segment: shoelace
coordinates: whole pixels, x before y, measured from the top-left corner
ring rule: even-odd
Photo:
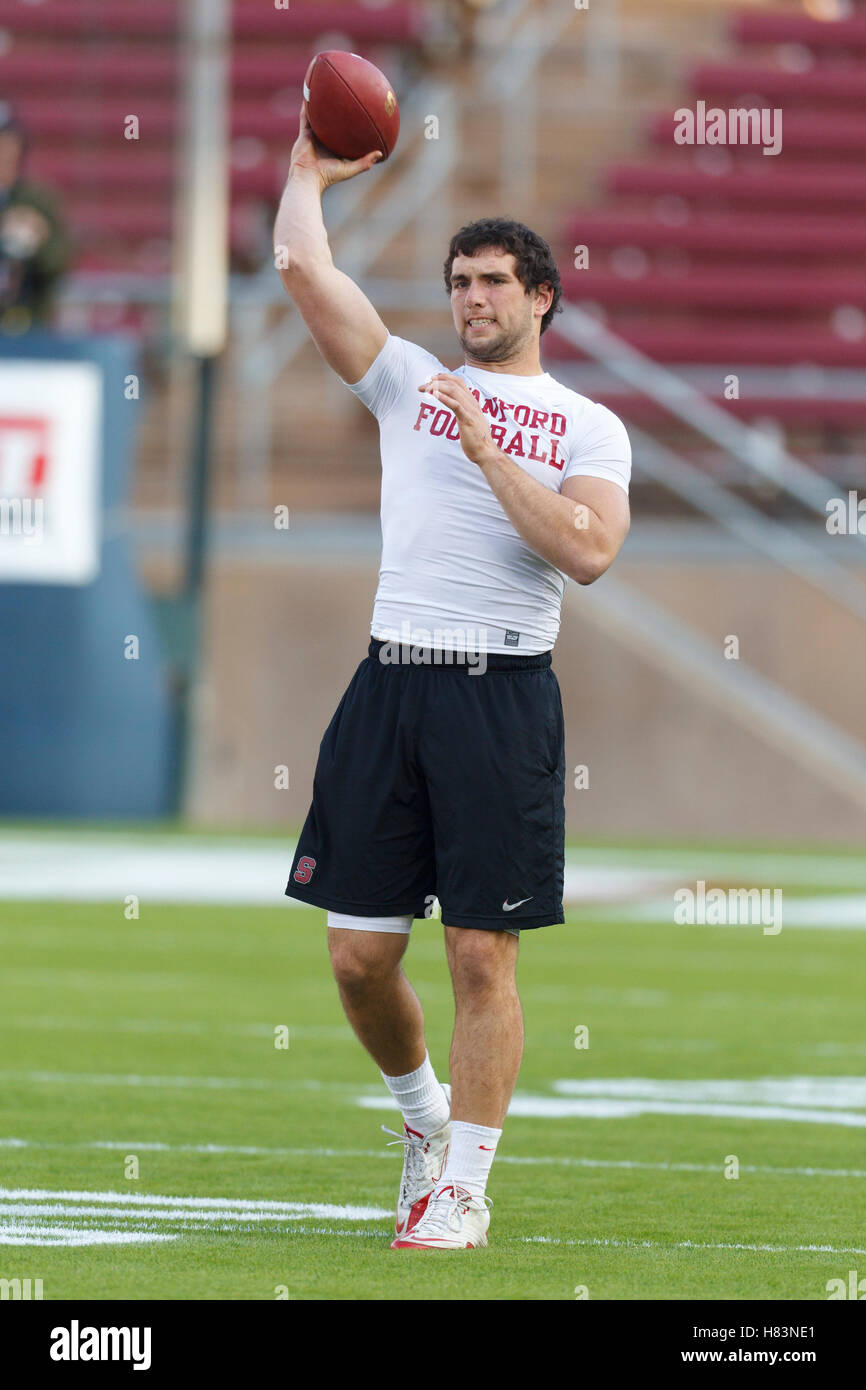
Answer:
[[[424,1225],[424,1234],[443,1235],[460,1232],[462,1228],[463,1214],[477,1204],[482,1204],[489,1209],[493,1206],[492,1199],[486,1196],[480,1197],[470,1194],[463,1188],[464,1196],[459,1195],[453,1190],[450,1198],[444,1195],[432,1196],[419,1225]]]
[[[414,1181],[425,1177],[426,1173],[424,1162],[423,1146],[425,1142],[423,1138],[418,1138],[406,1134],[400,1135],[383,1124],[382,1131],[395,1137],[385,1146],[390,1147],[397,1143],[404,1145],[406,1168],[406,1178]]]

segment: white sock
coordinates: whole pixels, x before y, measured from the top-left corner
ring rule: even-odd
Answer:
[[[463,1187],[476,1196],[483,1197],[498,1142],[503,1130],[452,1120],[450,1145],[445,1168],[437,1186],[437,1193],[445,1186]]]
[[[436,1077],[427,1052],[424,1062],[418,1069],[403,1076],[391,1077],[381,1072],[384,1082],[399,1105],[406,1127],[424,1136],[440,1128],[449,1119],[450,1109],[448,1099]]]

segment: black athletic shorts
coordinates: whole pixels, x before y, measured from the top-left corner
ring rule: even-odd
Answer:
[[[437,897],[444,925],[491,930],[536,928],[563,922],[565,748],[561,695],[549,652],[534,656],[486,654],[483,675],[443,653],[371,640],[367,658],[360,663],[321,741],[311,806],[299,839],[286,894],[337,913],[360,916],[428,916]],[[382,656],[403,656],[402,664],[381,661]],[[421,664],[412,664],[411,652],[421,655]]]

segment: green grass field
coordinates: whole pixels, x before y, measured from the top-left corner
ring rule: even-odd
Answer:
[[[494,1202],[489,1249],[465,1254],[392,1253],[388,1233],[400,1164],[379,1123],[397,1127],[397,1112],[359,1107],[357,1098],[384,1094],[378,1075],[345,1026],[328,968],[322,913],[294,909],[145,906],[139,921],[126,921],[121,905],[0,902],[0,1233],[0,1278],[42,1278],[45,1299],[573,1299],[581,1286],[591,1299],[826,1299],[826,1281],[866,1267],[864,1101],[843,1103],[863,1117],[844,1124],[696,1113],[509,1117],[488,1191]],[[519,979],[526,1017],[527,1047],[517,1095],[551,1099],[569,1094],[562,1083],[642,1078],[663,1082],[863,1076],[863,932],[801,929],[764,937],[758,929],[635,925],[582,912],[562,927],[528,934],[521,944]],[[444,1080],[453,1012],[440,926],[432,920],[416,926],[406,965],[425,1006],[431,1057]],[[575,1028],[589,1028],[589,1048],[575,1049]],[[275,1028],[289,1028],[289,1048],[275,1047]],[[310,1204],[311,1210],[263,1206],[266,1202]],[[725,1178],[731,1155],[739,1162],[739,1178]],[[147,1197],[196,1199],[182,1204],[147,1202]],[[88,1244],[103,1231],[123,1243]]]

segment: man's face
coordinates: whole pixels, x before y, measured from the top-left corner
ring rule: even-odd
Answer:
[[[455,327],[467,360],[479,363],[508,361],[539,340],[541,318],[549,306],[550,292],[547,287],[528,293],[515,274],[515,257],[496,248],[482,250],[472,256],[455,255],[451,270],[451,304]]]
[[[23,149],[23,144],[20,134],[12,129],[0,133],[0,188],[8,188],[15,184],[19,176]]]

